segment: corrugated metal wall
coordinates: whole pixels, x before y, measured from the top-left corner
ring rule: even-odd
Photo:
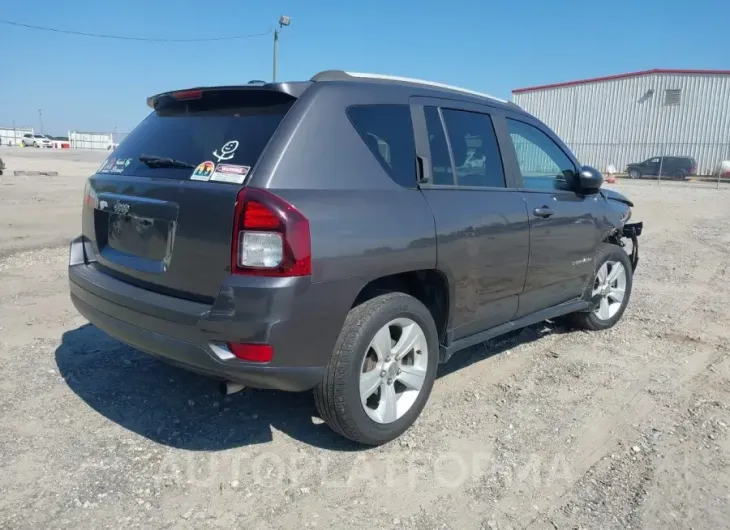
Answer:
[[[93,149],[100,149],[107,150],[113,144],[113,134],[111,133],[85,132],[75,131],[69,131],[68,135],[72,148]]]
[[[13,145],[17,146],[24,134],[28,133],[33,134],[34,132],[34,128],[10,127],[0,127],[0,145]]]
[[[514,94],[514,102],[549,125],[570,147],[582,163],[594,166],[604,171],[611,163],[621,172],[629,162],[639,162],[657,155],[680,155],[691,156],[698,160],[698,174],[712,174],[722,160],[730,159],[730,75],[649,74],[643,76],[531,91]],[[676,106],[664,105],[666,89],[681,89],[681,103]]]

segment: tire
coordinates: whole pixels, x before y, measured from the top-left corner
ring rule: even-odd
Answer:
[[[632,288],[633,276],[630,259],[627,253],[620,247],[613,244],[603,243],[598,250],[594,264],[594,272],[584,289],[583,298],[589,300],[596,298],[599,308],[586,312],[579,312],[568,315],[570,324],[579,328],[594,331],[609,329],[615,325],[621,318],[629,302]],[[621,265],[625,274],[623,294],[620,305],[615,306],[618,293],[617,289],[611,289],[612,293],[607,296],[602,296],[596,292],[599,273],[606,263],[609,278],[614,267],[610,263],[617,263]],[[604,312],[604,298],[609,308],[608,314]]]
[[[37,142],[34,142],[33,145],[33,147],[38,148],[39,148],[39,146]]]
[[[680,181],[684,181],[687,177],[687,173],[683,170],[678,170],[675,174],[675,178]]]
[[[632,179],[637,179],[641,177],[641,173],[637,170],[636,169],[632,169],[628,172],[628,176]]]
[[[399,292],[391,292],[373,298],[350,310],[338,338],[333,354],[322,381],[314,390],[315,403],[321,417],[335,432],[358,443],[369,445],[381,445],[398,437],[412,425],[421,413],[431,392],[436,376],[439,357],[439,345],[437,329],[430,311],[417,299]],[[414,345],[403,349],[407,353],[399,365],[406,373],[409,360],[419,369],[421,385],[419,390],[410,390],[400,381],[407,375],[393,369],[394,360],[384,364],[376,346],[376,333],[399,328],[394,323],[410,322],[418,326],[408,328],[406,338],[413,336],[418,338]],[[388,407],[384,400],[382,409],[401,414],[392,421],[376,421],[375,417],[380,409],[371,407],[379,403],[384,392],[395,397],[390,403],[401,403],[402,412]],[[376,389],[365,403],[361,397],[361,379],[365,373],[373,373]],[[386,335],[388,356],[402,343],[398,341],[392,346],[391,335]],[[386,377],[393,375],[393,382],[382,378],[387,369]],[[366,371],[368,363],[375,367]],[[405,327],[400,330],[406,334]]]

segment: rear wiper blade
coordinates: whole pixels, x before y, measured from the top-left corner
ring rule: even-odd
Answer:
[[[196,166],[186,162],[170,158],[142,154],[137,158],[149,167],[154,168],[187,168],[194,169]]]

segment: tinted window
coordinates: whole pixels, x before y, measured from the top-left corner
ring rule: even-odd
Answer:
[[[432,183],[435,185],[454,185],[454,180],[452,166],[445,135],[438,109],[435,107],[424,107],[427,131],[429,139],[432,174]]]
[[[191,177],[192,169],[171,168],[153,169],[138,161],[141,154],[177,159],[195,166],[207,161],[254,167],[269,140],[295,100],[285,95],[260,91],[204,91],[200,99],[179,101],[166,99],[123,140],[111,156],[118,160],[130,160],[122,172],[126,175],[157,177],[187,180]],[[227,143],[228,151],[223,154],[223,147]],[[225,155],[219,158],[214,153]]]
[[[519,166],[523,180],[523,186],[528,189],[545,190],[572,190],[571,186],[575,176],[575,167],[571,161],[558,145],[543,132],[537,128],[522,122],[507,119],[508,128],[516,153]]]
[[[442,108],[442,113],[452,153],[458,185],[463,186],[486,187],[505,187],[505,178],[500,154],[491,118],[485,114],[475,113]]]
[[[415,187],[417,181],[415,164],[416,160],[414,137],[409,105],[364,105],[350,107],[347,112],[350,119],[356,129],[373,154],[395,182],[406,187]]]

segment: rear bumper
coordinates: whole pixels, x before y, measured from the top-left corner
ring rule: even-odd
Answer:
[[[217,379],[236,382],[256,388],[302,391],[314,388],[321,380],[349,307],[345,301],[351,290],[353,299],[359,289],[356,285],[311,284],[308,278],[263,278],[231,277],[222,287],[215,303],[211,306],[142,289],[107,275],[95,263],[86,261],[84,247],[90,243],[80,236],[70,245],[69,278],[71,299],[77,310],[93,324],[118,340],[160,359],[191,371]],[[254,363],[243,361],[232,355],[226,346],[227,342],[270,344],[275,351],[271,363]]]

